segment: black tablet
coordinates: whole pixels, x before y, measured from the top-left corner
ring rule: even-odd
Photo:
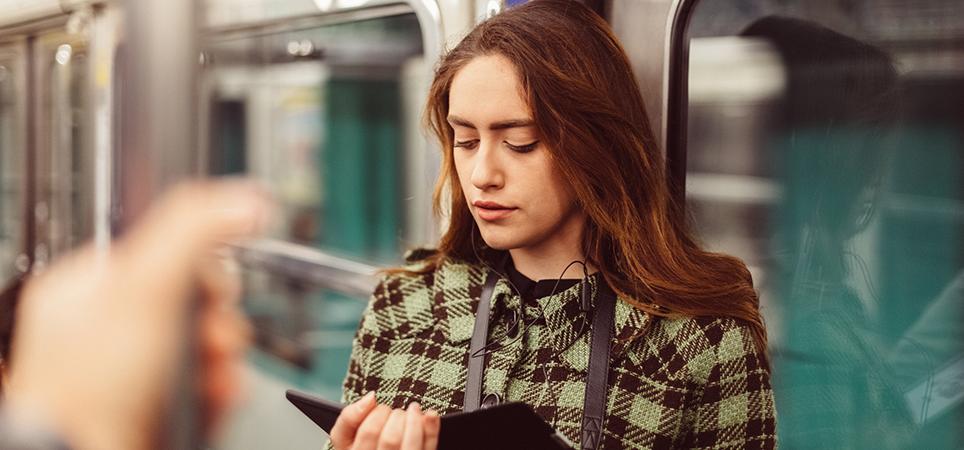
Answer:
[[[295,390],[286,390],[286,398],[297,408],[311,420],[329,435],[344,405],[336,402],[332,402],[312,395]]]
[[[438,450],[488,450],[493,448],[515,450],[543,449],[550,450],[571,450],[575,447],[558,433],[525,403],[510,402],[469,413],[455,413],[442,416]],[[344,405],[323,399],[295,390],[288,390],[285,395],[289,401],[326,432],[329,433]]]

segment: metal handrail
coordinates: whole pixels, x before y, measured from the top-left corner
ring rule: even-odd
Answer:
[[[367,299],[377,284],[377,273],[381,268],[330,254],[314,248],[274,239],[266,239],[236,245],[236,255],[240,263],[246,267],[263,269],[273,273],[282,273],[287,277],[308,281],[319,286],[352,296]]]

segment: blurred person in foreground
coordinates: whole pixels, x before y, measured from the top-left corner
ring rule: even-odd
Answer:
[[[157,441],[179,367],[186,313],[196,297],[201,303],[197,334],[201,376],[197,381],[205,407],[204,430],[209,434],[239,394],[242,355],[247,343],[247,325],[236,306],[241,286],[216,251],[226,243],[254,236],[262,229],[271,205],[255,186],[242,181],[184,183],[166,194],[148,213],[107,251],[87,247],[63,258],[43,273],[27,281],[17,307],[9,354],[4,354],[4,396],[0,418],[0,449],[136,450],[153,448]]]

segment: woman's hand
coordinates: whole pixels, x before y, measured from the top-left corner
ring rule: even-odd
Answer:
[[[433,450],[437,448],[440,426],[440,419],[437,413],[431,411],[423,412],[417,403],[410,404],[406,410],[392,409],[385,405],[376,405],[374,393],[370,392],[359,400],[347,406],[338,417],[330,436],[334,450]]]

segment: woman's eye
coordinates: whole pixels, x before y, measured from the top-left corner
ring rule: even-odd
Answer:
[[[474,140],[456,141],[454,147],[458,148],[462,148],[470,150],[475,148],[478,146],[479,140],[476,139]]]
[[[505,142],[506,146],[511,150],[515,152],[522,153],[526,153],[530,152],[535,149],[539,142],[540,141],[535,141],[529,144],[521,145],[515,145]]]

